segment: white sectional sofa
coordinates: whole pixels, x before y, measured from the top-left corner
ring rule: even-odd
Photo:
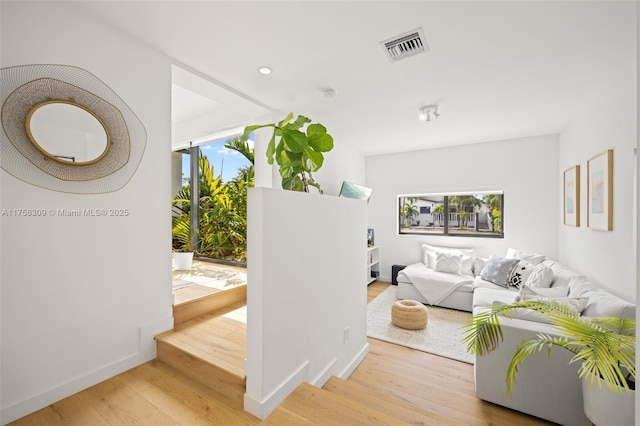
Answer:
[[[547,420],[564,425],[591,425],[584,413],[582,398],[582,385],[577,373],[579,365],[570,365],[571,353],[555,348],[548,358],[546,351],[530,356],[520,368],[512,396],[507,396],[505,383],[507,368],[518,345],[525,339],[534,338],[539,333],[558,335],[551,326],[535,315],[527,314],[501,319],[504,341],[493,352],[475,358],[475,383],[476,393],[479,398]],[[610,316],[635,319],[636,306],[602,289],[586,278],[555,261],[536,255],[530,255],[510,249],[507,256],[525,258],[518,265],[523,265],[530,260],[537,271],[543,271],[547,281],[544,287],[531,287],[522,282],[519,287],[498,285],[483,278],[484,259],[474,261],[473,278],[461,273],[449,278],[447,282],[455,282],[455,289],[436,303],[430,303],[412,282],[415,277],[425,276],[423,286],[445,274],[431,269],[424,263],[410,265],[398,274],[398,298],[414,299],[425,303],[477,313],[487,310],[495,303],[513,303],[521,297],[551,297],[574,304],[586,317]]]

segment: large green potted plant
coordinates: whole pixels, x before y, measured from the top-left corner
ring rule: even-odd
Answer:
[[[279,172],[282,178],[282,187],[288,190],[308,192],[311,185],[316,188],[322,193],[320,185],[314,180],[312,175],[322,167],[324,160],[324,153],[332,150],[334,145],[332,136],[327,133],[326,127],[318,123],[312,123],[312,120],[299,114],[293,121],[294,113],[289,113],[282,121],[275,123],[246,126],[240,139],[242,142],[247,141],[251,134],[256,130],[267,127],[273,128],[273,132],[266,150],[267,160],[270,165],[275,161],[279,166]]]
[[[585,413],[594,424],[633,424],[635,379],[635,320],[612,317],[585,317],[569,306],[550,299],[541,299],[521,302],[505,305],[495,305],[488,311],[474,315],[473,319],[465,328],[465,340],[469,353],[483,355],[495,349],[503,340],[500,317],[509,317],[521,310],[534,311],[543,316],[550,322],[560,337],[541,333],[534,339],[524,340],[518,347],[508,367],[506,380],[507,394],[512,394],[518,369],[529,356],[546,348],[549,355],[553,347],[558,347],[575,354],[570,363],[581,363],[578,373],[583,382],[583,394]],[[606,385],[608,392],[602,390],[602,382]],[[611,410],[604,413],[600,410]]]

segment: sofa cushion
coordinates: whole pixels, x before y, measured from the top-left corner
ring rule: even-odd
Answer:
[[[559,263],[555,262],[551,265],[554,277],[551,285],[555,287],[561,286],[562,287],[567,287],[570,281],[575,277],[579,277],[580,275],[569,268]]]
[[[596,290],[598,289],[595,283],[582,276],[578,276],[571,278],[568,284],[569,297],[579,297],[584,295],[585,293]]]
[[[474,290],[478,288],[500,289],[505,290],[505,288],[501,286],[499,286],[491,282],[484,280],[483,280],[481,276],[476,276],[474,279],[473,284]],[[512,290],[517,291],[517,288]]]
[[[544,264],[537,264],[534,268],[530,274],[525,282],[526,285],[533,288],[543,288],[550,287],[552,282],[554,278],[554,274],[551,268]]]
[[[583,316],[596,317],[616,317],[630,319],[635,319],[635,305],[628,302],[604,290],[594,290],[583,293],[583,295],[589,298],[589,300],[583,312]]]
[[[568,296],[568,290],[566,287],[550,288],[533,288],[525,284],[521,288],[515,301],[520,301],[535,300],[543,298],[562,298]]]
[[[504,287],[508,287],[509,277],[515,266],[519,263],[519,259],[513,258],[504,258],[495,256],[491,256],[481,274],[482,279]]]
[[[477,288],[474,290],[473,301],[473,308],[482,307],[491,307],[496,302],[507,304],[513,303],[518,294],[516,290],[506,290],[503,288]]]
[[[507,316],[506,314],[503,316],[510,318],[523,320],[536,322],[550,324],[550,321],[542,314],[538,312],[524,309],[516,309],[511,311]],[[493,303],[492,307],[498,307],[502,305],[506,305],[506,303],[498,301]]]

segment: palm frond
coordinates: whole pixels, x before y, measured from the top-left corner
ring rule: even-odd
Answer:
[[[470,353],[482,355],[495,349],[503,339],[499,317],[510,317],[514,312],[523,309],[540,313],[550,322],[552,327],[561,337],[539,334],[534,339],[526,340],[521,343],[513,357],[507,373],[507,392],[511,394],[518,370],[527,357],[547,347],[549,357],[553,346],[560,347],[575,354],[569,363],[580,362],[579,377],[589,375],[591,382],[597,377],[601,377],[613,393],[618,392],[620,388],[629,389],[626,378],[627,374],[635,380],[635,320],[607,317],[590,318],[582,316],[569,306],[553,300],[544,299],[514,303],[509,305],[498,305],[485,312],[475,315],[470,323],[465,326],[465,342]]]
[[[547,355],[550,359],[552,346],[557,346],[575,353],[575,350],[567,338],[550,336],[545,334],[538,334],[536,340],[524,340],[517,349],[508,367],[506,380],[507,394],[511,395],[513,391],[513,387],[516,382],[516,376],[520,366],[529,356],[546,348],[547,350]]]
[[[240,137],[233,137],[235,138],[230,138],[225,141],[225,148],[231,149],[236,151],[243,155],[245,158],[253,164],[255,163],[254,158],[254,150],[250,148],[248,142]]]

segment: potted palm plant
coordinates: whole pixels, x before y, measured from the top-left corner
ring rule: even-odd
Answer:
[[[475,315],[472,320],[465,328],[465,342],[470,353],[482,355],[494,350],[503,339],[500,323],[500,317],[509,317],[521,310],[534,311],[544,316],[560,336],[554,336],[541,333],[534,339],[524,340],[519,346],[512,358],[508,368],[506,380],[507,394],[512,394],[518,369],[529,356],[546,348],[550,352],[553,347],[558,347],[575,354],[570,363],[580,362],[579,375],[583,383],[583,403],[587,417],[595,424],[634,424],[635,376],[635,320],[612,317],[582,317],[579,312],[566,305],[550,299],[524,301],[506,305],[495,305],[488,311]],[[603,383],[607,389],[602,389]]]
[[[194,251],[191,247],[190,234],[190,218],[188,214],[172,217],[172,239],[174,263],[175,270],[184,271],[190,270],[192,266]]]

